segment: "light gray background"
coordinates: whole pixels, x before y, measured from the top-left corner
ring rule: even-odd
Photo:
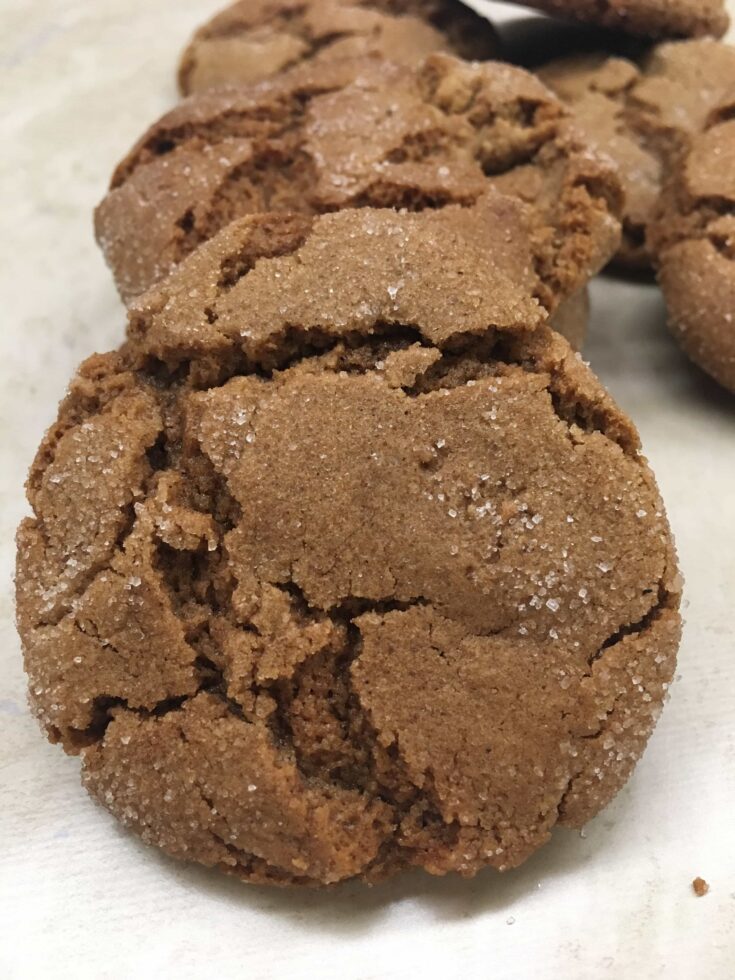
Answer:
[[[243,886],[212,872],[182,866],[143,846],[88,800],[79,784],[78,763],[44,742],[29,714],[12,609],[13,534],[26,509],[21,486],[33,453],[76,364],[88,353],[116,345],[123,334],[123,311],[92,238],[91,215],[114,165],[145,126],[173,102],[175,57],[194,26],[217,8],[217,0],[0,0],[0,298],[0,967],[3,977],[114,978],[156,976],[278,978],[490,977],[540,980],[655,977],[727,980],[735,974],[735,628],[735,402],[689,367],[666,334],[662,305],[656,288],[604,279],[594,285],[593,335],[586,355],[639,426],[668,506],[687,580],[686,629],[677,684],[651,745],[629,786],[585,834],[563,833],[516,873],[484,873],[472,882],[413,875],[371,890],[354,885],[329,893],[282,893]],[[696,900],[689,884],[697,874],[711,882],[711,894]]]

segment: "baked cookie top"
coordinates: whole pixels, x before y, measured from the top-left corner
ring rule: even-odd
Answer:
[[[273,214],[241,218],[199,249],[131,309],[130,338],[121,352],[91,359],[82,368],[36,458],[27,487],[34,514],[19,530],[18,612],[33,705],[51,737],[82,756],[85,783],[99,801],[148,841],[176,856],[218,866],[251,881],[318,884],[359,876],[373,880],[414,864],[436,873],[516,866],[546,840],[557,821],[580,826],[618,791],[646,744],[672,676],[679,635],[679,582],[668,524],[634,427],[566,343],[546,327],[523,251],[482,212],[489,202],[521,206],[497,193],[473,205],[409,213],[365,208],[320,216]]]
[[[652,38],[691,38],[705,36],[721,37],[727,31],[729,20],[724,0],[523,0],[523,4],[553,15]]]
[[[620,187],[612,166],[591,151],[570,122],[570,112],[536,78],[521,69],[500,63],[468,64],[444,55],[433,55],[417,70],[370,58],[307,66],[259,85],[211,92],[190,98],[151,127],[116,170],[110,192],[96,212],[96,233],[124,298],[129,300],[169,273],[190,252],[235,218],[258,211],[287,210],[309,214],[366,206],[437,210],[449,204],[470,205],[494,187],[528,204],[544,302],[549,310],[577,290],[615,253],[619,239]]]
[[[433,51],[445,51],[469,59],[485,60],[497,54],[497,38],[489,22],[459,0],[279,0],[242,0],[219,13],[197,31],[182,56],[179,71],[179,87],[186,95],[224,84],[248,84],[260,81],[305,62],[316,63],[375,54],[401,64],[415,65]]]
[[[657,274],[666,300],[671,329],[687,355],[728,390],[735,392],[735,148],[735,123],[732,115],[735,104],[734,88],[730,97],[713,114],[703,132],[694,138],[690,149],[670,175],[650,229],[650,244],[656,256]]]
[[[638,65],[627,59],[597,53],[552,62],[539,70],[541,79],[573,109],[577,123],[586,138],[598,152],[608,153],[618,166],[625,195],[623,218],[623,241],[617,260],[629,267],[648,267],[652,260],[646,245],[646,231],[655,209],[665,175],[669,172],[678,154],[686,150],[692,136],[703,129],[709,115],[735,87],[735,48],[713,40],[702,40],[664,43],[654,47]]]

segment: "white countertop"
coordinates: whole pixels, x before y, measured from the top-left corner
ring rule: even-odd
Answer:
[[[219,6],[215,0],[0,0],[0,297],[0,812],[0,975],[6,978],[226,977],[359,980],[412,977],[646,980],[655,977],[724,980],[735,975],[735,503],[735,397],[728,397],[688,365],[667,334],[661,300],[654,287],[607,279],[595,283],[592,335],[586,355],[637,423],[667,503],[687,582],[686,626],[677,683],[649,748],[628,787],[581,836],[564,831],[522,868],[504,876],[488,871],[470,882],[413,874],[371,890],[354,884],[330,893],[280,892],[246,886],[213,872],[181,865],[138,842],[89,800],[79,784],[78,763],[44,741],[27,710],[18,639],[12,621],[13,530],[26,510],[21,488],[31,457],[77,363],[90,352],[115,346],[123,333],[123,311],[92,237],[91,214],[115,163],[150,121],[173,103],[175,58],[192,29]],[[695,899],[690,882],[699,874],[712,885],[709,895]]]

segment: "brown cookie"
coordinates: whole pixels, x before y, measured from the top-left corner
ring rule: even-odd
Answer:
[[[541,69],[540,76],[574,111],[578,125],[589,141],[599,152],[606,152],[617,163],[626,198],[623,220],[623,244],[617,257],[620,264],[631,268],[648,268],[652,261],[646,245],[646,231],[656,206],[663,178],[669,171],[678,155],[688,147],[691,137],[702,130],[710,113],[735,86],[735,48],[712,40],[665,43],[654,48],[639,66],[626,59],[596,54],[553,62]]]
[[[657,258],[657,274],[667,305],[671,330],[688,356],[727,389],[735,393],[735,124],[732,117],[734,99],[713,115],[710,125],[693,140],[691,149],[676,168],[661,197],[658,211],[650,232],[650,245]]]
[[[225,84],[250,84],[263,80],[301,63],[358,58],[374,54],[404,65],[415,65],[433,51],[445,51],[469,59],[484,60],[498,54],[497,38],[489,22],[458,0],[241,0],[218,14],[198,30],[182,56],[179,72],[179,83],[182,93],[187,95]]]
[[[495,187],[526,201],[539,276],[539,295],[548,310],[581,288],[615,251],[619,240],[619,185],[610,165],[591,153],[570,124],[569,113],[549,91],[525,71],[501,63],[468,64],[443,55],[433,55],[418,71],[372,59],[306,67],[262,85],[194,96],[154,125],[117,169],[111,190],[95,214],[97,235],[124,299],[129,300],[170,272],[190,252],[234,219],[257,211],[281,209],[311,214],[367,205],[436,210],[453,202],[468,206]]]
[[[522,0],[524,6],[530,6],[551,15],[652,38],[689,38],[707,36],[721,37],[727,30],[729,23],[725,0]]]
[[[50,737],[82,756],[85,785],[100,802],[144,839],[179,857],[214,865],[250,881],[309,884],[382,877],[415,865],[437,874],[516,866],[547,840],[555,823],[579,826],[600,810],[627,779],[655,723],[673,672],[679,636],[679,582],[668,524],[634,428],[563,339],[547,329],[522,252],[489,221],[482,204],[414,213],[361,209],[315,217],[272,214],[242,218],[197,251],[131,310],[130,340],[121,353],[93,358],[82,368],[36,458],[27,487],[35,516],[19,529],[18,611],[33,704]]]

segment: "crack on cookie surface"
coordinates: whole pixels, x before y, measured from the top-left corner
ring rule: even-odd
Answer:
[[[325,75],[278,86],[203,95],[160,120],[118,168],[109,194],[97,211],[97,234],[127,301],[138,295],[234,218],[266,210],[294,211],[309,215],[349,208],[388,208],[418,212],[454,206],[471,207],[488,188],[500,183],[532,208],[544,261],[540,268],[543,303],[550,309],[575,290],[605,263],[617,246],[622,200],[615,175],[570,130],[568,112],[546,89],[519,70],[502,64],[468,65],[437,55],[414,74],[388,65],[384,75],[369,60],[345,76],[345,69]],[[376,144],[368,153],[356,130],[333,122],[366,113],[365,126],[376,130]],[[157,223],[155,241],[138,234],[138,223],[149,218]],[[233,147],[244,154],[246,145],[253,148],[249,159],[227,166]],[[165,235],[168,211],[184,208],[171,235]],[[133,238],[140,243],[135,262],[127,260]],[[166,178],[155,168],[167,157]],[[159,202],[156,215],[150,215],[151,201]],[[171,198],[171,180],[179,188]]]
[[[197,31],[181,57],[178,76],[180,89],[185,95],[226,83],[264,79],[294,67],[368,53],[376,56],[397,58],[406,63],[416,63],[433,50],[449,50],[470,60],[485,60],[497,52],[497,37],[488,21],[457,0],[378,0],[344,0],[326,5],[317,0],[308,3],[276,2],[254,5],[252,0],[241,0],[213,17]],[[246,65],[235,65],[226,53],[222,64],[219,44],[242,45],[241,57]],[[246,57],[253,48],[261,54],[253,60]]]
[[[624,242],[616,260],[628,268],[644,270],[656,264],[657,246],[653,233],[659,207],[671,193],[669,176],[701,133],[727,114],[731,90],[735,84],[735,59],[731,47],[708,38],[662,43],[633,56],[633,60],[597,54],[553,61],[541,70],[541,76],[576,113],[579,125],[593,146],[610,153],[619,165],[621,179],[627,195],[623,212]],[[641,228],[649,234],[648,243],[640,237]]]
[[[666,698],[673,674],[664,654],[656,652],[653,671],[644,669],[640,659],[632,658],[626,683],[620,686],[612,698],[608,700],[598,718],[598,724],[593,731],[578,736],[578,755],[583,759],[571,774],[558,805],[559,824],[579,828],[589,819],[589,803],[584,801],[591,785],[602,782],[605,772],[601,765],[592,768],[591,773],[588,753],[601,763],[606,759],[612,760],[622,767],[617,780],[605,795],[610,799],[632,770],[637,759],[637,751],[635,747],[626,754],[619,749],[618,742],[621,726],[625,724],[620,717],[634,690],[638,692],[639,702],[637,714],[651,710],[655,722],[661,709],[660,705]],[[674,595],[661,589],[662,599],[641,622],[621,630],[619,636],[610,640],[590,662],[593,677],[596,670],[605,668],[605,657],[613,658],[626,644],[645,643],[650,636],[655,649],[655,634],[657,630],[672,630],[680,634],[680,624],[675,622],[678,603]],[[657,701],[660,707],[650,708]]]
[[[620,643],[626,637],[634,637],[648,631],[661,616],[664,611],[674,609],[677,599],[665,586],[663,578],[659,583],[657,593],[653,589],[645,590],[642,595],[648,595],[652,597],[650,610],[636,622],[625,624],[607,638],[594,655],[590,658],[589,663],[591,665],[605,656],[606,651]]]
[[[233,345],[227,356],[220,355],[213,364],[208,358],[182,358],[176,363],[155,357],[146,357],[139,362],[143,368],[163,375],[185,375],[191,389],[204,391],[219,387],[236,377],[257,376],[265,380],[273,380],[275,376],[307,362],[313,362],[314,369],[334,373],[363,374],[379,369],[383,361],[391,354],[416,345],[426,349],[435,349],[414,325],[392,322],[376,321],[368,337],[356,330],[344,332],[336,336],[322,328],[291,325],[269,339],[268,346],[255,358],[251,358]],[[457,346],[468,349],[471,338],[457,337]]]
[[[315,175],[312,163],[305,154],[272,144],[261,151],[255,150],[252,159],[229,170],[212,190],[210,197],[189,208],[176,223],[183,234],[176,237],[170,252],[170,263],[178,265],[201,244],[209,240],[229,223],[247,213],[278,211],[308,213],[314,212],[307,204],[307,189],[314,185]],[[238,278],[223,277],[222,287],[235,284]],[[223,144],[220,151],[227,154],[227,146]]]
[[[307,362],[313,362],[313,369],[336,374],[384,374],[386,357],[414,346],[437,353],[437,360],[417,375],[413,383],[400,385],[406,396],[414,398],[469,385],[482,379],[501,375],[505,368],[518,367],[529,373],[545,374],[514,339],[509,340],[491,330],[479,337],[473,333],[460,333],[449,339],[442,348],[434,347],[415,325],[377,321],[371,328],[371,335],[367,338],[361,333],[344,333],[336,337],[317,328],[288,327],[281,335],[269,339],[269,347],[261,357],[252,361],[240,353],[233,353],[230,359],[221,359],[216,379],[195,362],[182,361],[173,368],[174,373],[184,372],[193,388],[203,390],[221,387],[234,378],[255,375],[269,381]],[[571,395],[568,385],[563,384],[565,365],[555,365],[549,373],[548,391],[557,416],[569,429],[586,433],[597,432],[616,442],[628,452],[636,452],[639,444],[628,428],[620,425],[609,403]],[[171,370],[162,360],[156,370]]]

